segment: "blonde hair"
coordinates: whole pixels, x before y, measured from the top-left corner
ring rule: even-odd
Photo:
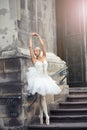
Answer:
[[[41,52],[40,53],[41,58],[43,56],[43,52],[42,52],[40,47],[36,46],[38,47],[33,48],[36,49],[37,49]]]
[[[38,49],[40,52],[41,50],[41,48],[37,46],[37,47],[34,48]]]

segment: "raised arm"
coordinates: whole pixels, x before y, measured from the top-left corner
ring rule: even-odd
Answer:
[[[42,45],[43,56],[46,57],[46,48],[44,43],[40,35],[38,33],[37,35],[40,41],[41,47]]]
[[[34,53],[32,46],[32,35],[31,33],[29,44],[30,55],[33,63],[35,62],[35,58]]]

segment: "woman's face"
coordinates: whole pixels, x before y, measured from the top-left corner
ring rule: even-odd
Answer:
[[[36,47],[35,49],[34,47],[34,54],[36,57],[40,56],[40,49]]]

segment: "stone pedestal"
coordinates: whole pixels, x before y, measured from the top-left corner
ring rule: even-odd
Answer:
[[[22,117],[20,116],[23,116],[22,101],[22,89],[24,85],[24,84],[21,79],[21,58],[19,57],[11,57],[9,58],[5,57],[0,57],[0,119],[2,120],[1,125],[2,127],[6,127],[21,126],[23,123]]]

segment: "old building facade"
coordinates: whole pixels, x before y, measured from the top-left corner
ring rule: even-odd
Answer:
[[[49,75],[54,75],[53,79],[54,78],[60,86],[62,90],[61,94],[57,96],[47,96],[47,104],[54,103],[56,99],[58,102],[65,100],[66,96],[68,93],[68,87],[66,79],[65,78],[63,84],[60,80],[66,76],[61,73],[61,77],[59,76],[60,72],[60,70],[65,70],[66,72],[66,62],[60,59],[57,55],[57,34],[56,27],[57,29],[56,16],[56,1],[54,0],[0,0],[0,127],[5,128],[3,127],[9,128],[10,126],[13,130],[14,127],[21,127],[25,125],[29,124],[33,116],[37,113],[38,113],[38,99],[35,103],[30,109],[29,107],[30,105],[32,100],[28,99],[27,100],[26,89],[27,85],[26,76],[27,68],[32,65],[29,53],[29,48],[28,50],[29,43],[29,39],[31,32],[35,32],[39,33],[42,37],[46,45],[47,51],[47,59],[49,64],[48,71]],[[38,43],[38,39],[33,39],[34,45],[39,45]]]

